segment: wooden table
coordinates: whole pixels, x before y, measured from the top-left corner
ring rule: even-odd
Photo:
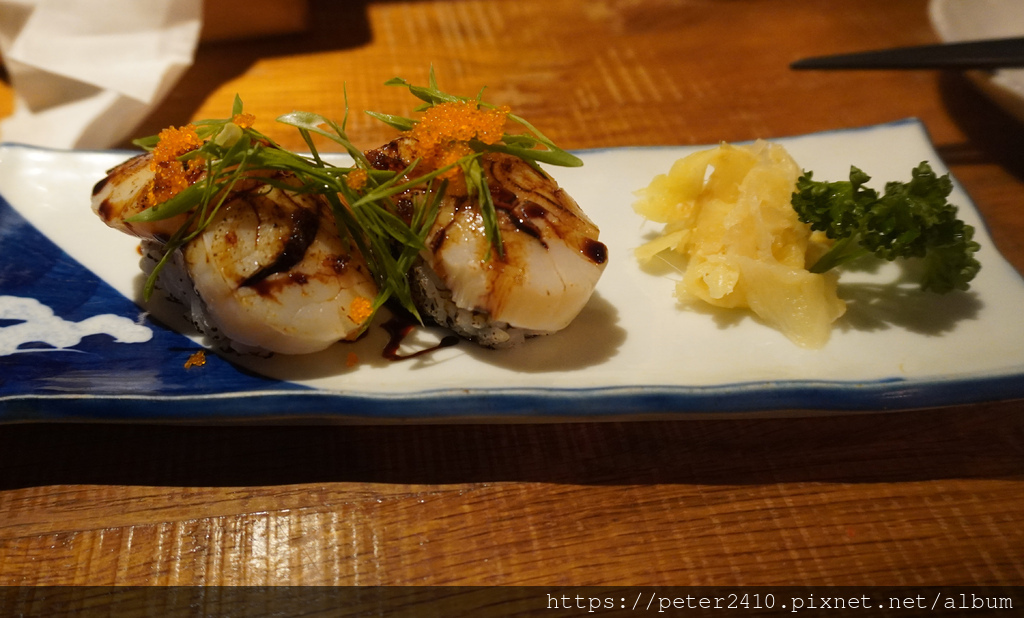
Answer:
[[[656,422],[430,426],[226,427],[118,425],[0,425],[0,584],[185,585],[341,584],[708,585],[1022,585],[1024,576],[1024,402],[1008,402],[894,414]],[[397,74],[422,84],[432,63],[445,89],[469,95],[485,84],[489,100],[507,103],[565,148],[702,143],[768,138],[917,117],[926,124],[943,158],[986,216],[999,251],[1024,272],[1024,130],[959,75],[936,72],[792,72],[787,64],[803,56],[936,41],[922,0],[841,2],[794,0],[582,0],[334,2],[312,2],[309,32],[302,35],[204,44],[180,85],[138,131],[143,134],[198,118],[225,116],[238,92],[263,129],[289,147],[302,148],[296,137],[269,120],[298,107],[341,118],[346,88],[353,108],[408,113],[408,93],[382,84]],[[368,148],[390,137],[390,130],[356,113],[348,126],[355,142]],[[0,114],[11,112],[11,90],[1,87]]]

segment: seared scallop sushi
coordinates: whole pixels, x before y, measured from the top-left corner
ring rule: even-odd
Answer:
[[[390,81],[429,101],[422,120],[376,115],[402,131],[399,137],[381,148],[363,152],[354,147],[341,124],[309,112],[292,112],[276,119],[299,130],[312,151],[308,156],[285,151],[255,129],[236,98],[232,119],[201,121],[140,142],[153,149],[112,169],[93,189],[92,208],[107,225],[142,239],[147,285],[144,296],[157,286],[182,304],[199,330],[238,351],[301,354],[321,351],[336,342],[360,337],[378,309],[390,300],[487,347],[512,347],[528,337],[559,332],[573,321],[590,299],[607,262],[607,248],[600,241],[598,227],[538,164],[581,165],[581,160],[561,150],[509,110],[439,92],[432,77],[429,88],[417,88],[400,79]],[[351,167],[328,165],[317,153],[312,134],[328,137],[343,146],[352,159]],[[520,136],[504,133],[509,118],[529,130]]]
[[[457,189],[447,191],[441,201],[436,219],[426,235],[425,246],[410,273],[410,283],[418,310],[438,323],[486,347],[511,347],[530,337],[555,333],[569,325],[588,302],[607,263],[607,247],[599,241],[599,230],[578,205],[549,175],[523,159],[499,152],[487,152],[479,158],[494,209],[501,246],[493,246],[485,231],[484,215],[476,197]],[[405,168],[419,156],[415,138],[406,135],[366,154],[369,161],[378,168],[396,170]]]
[[[177,246],[169,240],[195,224],[190,212],[152,221],[139,221],[134,217],[151,206],[161,184],[152,152],[135,157],[111,170],[93,189],[92,209],[109,226],[142,239],[143,250],[142,267],[148,274],[161,264],[155,285],[181,304],[191,321],[219,346],[246,353],[306,354],[322,350],[339,341],[354,339],[364,332],[378,289],[361,254],[341,238],[330,206],[322,195],[289,189],[298,182],[286,172],[265,173],[244,177],[227,189],[214,214]]]

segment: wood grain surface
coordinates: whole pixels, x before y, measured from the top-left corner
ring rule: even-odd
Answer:
[[[1024,585],[1024,402],[884,414],[795,418],[553,424],[414,426],[288,426],[0,425],[0,585],[511,584],[550,585],[936,585],[969,584]],[[237,92],[261,129],[291,148],[303,148],[294,135],[271,124],[272,117],[299,108],[341,118],[346,94],[353,108],[407,114],[409,94],[382,84],[396,74],[423,83],[432,64],[446,90],[469,95],[486,85],[489,100],[507,103],[565,148],[700,143],[775,137],[917,117],[925,123],[940,153],[984,213],[1000,252],[1024,272],[1024,129],[956,74],[933,71],[792,72],[787,64],[803,56],[935,42],[923,0],[808,1],[804,0],[581,0],[333,2],[311,1],[307,33],[203,44],[181,84],[138,130],[141,135],[203,117],[224,117]],[[357,144],[370,148],[391,136],[390,130],[355,112],[347,128]],[[0,115],[13,110],[11,86],[0,83]]]

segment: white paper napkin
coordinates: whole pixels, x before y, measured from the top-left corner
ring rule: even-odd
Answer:
[[[165,96],[192,63],[202,24],[202,0],[0,0],[0,50],[15,92],[15,109],[12,115],[0,123],[0,140],[57,148],[104,149],[131,137],[134,129]]]

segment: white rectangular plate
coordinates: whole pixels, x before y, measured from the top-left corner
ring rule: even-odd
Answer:
[[[969,292],[942,296],[919,292],[914,284],[880,285],[897,281],[904,271],[888,263],[874,272],[847,272],[840,278],[840,293],[850,304],[827,345],[819,350],[802,349],[746,312],[683,309],[672,296],[676,275],[643,270],[631,254],[655,228],[633,212],[634,192],[699,146],[618,148],[580,152],[584,167],[551,171],[597,224],[609,249],[609,264],[590,303],[567,330],[506,351],[485,350],[466,342],[412,360],[388,361],[381,355],[388,336],[378,323],[357,343],[339,343],[325,352],[302,357],[244,358],[209,355],[205,366],[185,368],[186,361],[203,343],[162,306],[139,308],[138,241],[106,228],[90,210],[91,188],[126,152],[62,152],[5,144],[0,152],[0,422],[40,420],[117,420],[206,422],[299,420],[364,422],[513,421],[707,417],[728,414],[770,415],[911,409],[1024,397],[1024,281],[996,250],[977,211],[958,184],[951,197],[966,222],[975,226],[982,269]],[[940,175],[947,172],[919,121],[907,120],[884,125],[779,139],[804,169],[814,170],[816,179],[845,180],[852,163],[870,174],[876,188],[890,180],[908,180],[911,169],[926,159]],[[88,330],[96,315],[118,316],[106,330]]]

